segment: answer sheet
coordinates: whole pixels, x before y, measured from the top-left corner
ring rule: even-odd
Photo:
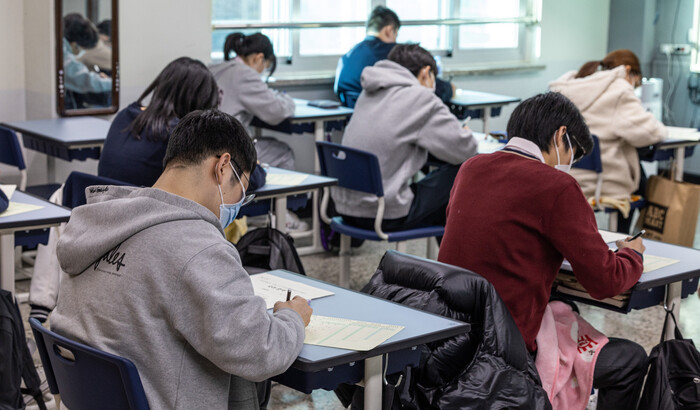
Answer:
[[[280,185],[295,186],[299,185],[306,179],[307,175],[299,174],[268,173],[266,176],[266,185]]]
[[[304,342],[306,344],[360,351],[367,351],[372,349],[398,333],[404,328],[404,326],[383,324],[317,315],[312,315],[310,323],[307,327]]]
[[[11,200],[13,194],[16,189],[16,185],[6,184],[0,184],[0,188],[8,199],[9,200]]]
[[[620,233],[602,230],[598,230],[605,243],[613,243],[617,241],[618,240],[622,240],[626,239],[628,235]]]
[[[654,271],[679,262],[679,260],[657,256],[645,254],[643,256],[644,260],[643,265],[643,273]]]
[[[36,210],[43,208],[43,206],[22,203],[10,201],[8,208],[4,212],[0,213],[0,218],[24,213]]]
[[[700,141],[700,131],[697,130],[699,129],[693,128],[677,127],[667,126],[668,134],[668,139],[674,139],[692,141]]]
[[[265,300],[267,309],[273,308],[276,301],[285,301],[288,289],[291,290],[291,297],[300,296],[308,300],[329,296],[335,293],[294,281],[282,278],[266,273],[259,274],[251,275],[251,279],[254,290],[254,294],[261,297]]]

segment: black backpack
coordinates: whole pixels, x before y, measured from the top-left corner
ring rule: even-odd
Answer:
[[[665,410],[678,409],[700,409],[700,354],[691,339],[684,339],[678,327],[675,316],[668,309],[663,327],[665,331],[669,316],[673,319],[675,339],[664,341],[662,331],[662,339],[660,344],[653,348],[648,360],[649,366],[647,377],[638,409],[643,410],[661,409]]]
[[[261,228],[250,231],[241,237],[236,246],[240,255],[243,267],[252,267],[266,270],[283,269],[304,275],[306,275],[302,264],[294,245],[294,239],[289,235],[271,227]]]
[[[28,347],[23,324],[19,309],[11,293],[5,290],[0,290],[0,409],[24,409],[25,405],[22,394],[29,394],[33,396],[40,410],[46,410],[40,386],[41,382]],[[24,380],[26,388],[21,388],[21,380]]]

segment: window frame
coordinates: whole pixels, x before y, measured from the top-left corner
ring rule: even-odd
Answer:
[[[520,0],[521,17],[501,18],[464,18],[454,17],[430,20],[402,20],[402,27],[411,26],[447,26],[448,36],[448,49],[428,49],[433,55],[441,56],[447,74],[453,68],[476,67],[527,64],[536,64],[540,56],[540,37],[542,14],[542,0]],[[338,59],[345,53],[334,55],[300,55],[300,30],[311,30],[317,28],[365,27],[366,21],[312,21],[272,23],[256,22],[216,23],[212,21],[212,30],[239,30],[290,29],[291,37],[291,56],[279,56],[276,74],[285,77],[293,73],[316,72],[326,72],[335,71]],[[514,23],[519,25],[518,48],[489,48],[459,49],[459,33],[461,25],[486,24],[496,23]],[[442,0],[449,2],[450,13],[453,17],[459,12],[460,0]],[[292,16],[298,16],[300,8],[300,0],[292,0]],[[386,0],[368,0],[370,10],[379,5],[386,6]],[[212,51],[212,63],[221,62],[221,52],[217,50],[218,56]]]

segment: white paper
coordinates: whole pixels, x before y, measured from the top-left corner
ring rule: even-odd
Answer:
[[[599,230],[599,232],[605,243],[613,243],[617,241],[618,240],[622,240],[626,239],[628,235],[620,233],[607,231],[603,230]]]
[[[297,186],[301,184],[307,177],[307,175],[301,174],[294,174],[272,173],[268,173],[266,176],[266,185],[276,185]]]
[[[372,349],[382,343],[402,330],[405,326],[391,325],[324,316],[312,315],[310,323],[306,328],[304,344],[308,344],[339,348],[344,349],[362,351],[367,351]]]
[[[697,130],[699,129],[693,128],[678,127],[666,126],[669,133],[668,138],[671,139],[676,139],[692,141],[700,141],[700,131]]]
[[[0,188],[8,199],[9,200],[11,200],[13,194],[16,189],[16,185],[4,184],[0,184]]]
[[[286,301],[287,290],[291,290],[291,295],[290,299],[299,296],[309,300],[317,299],[323,297],[333,295],[333,292],[311,286],[295,281],[286,279],[267,273],[256,274],[251,276],[251,280],[254,288],[254,294],[261,297],[265,300],[267,309],[273,308],[276,301]]]
[[[645,273],[653,271],[679,262],[679,260],[657,256],[652,255],[644,254],[643,271]]]
[[[6,217],[24,213],[34,211],[43,208],[43,206],[22,203],[10,201],[8,208],[4,212],[0,213],[0,217]]]

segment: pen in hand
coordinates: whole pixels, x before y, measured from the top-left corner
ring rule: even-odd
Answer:
[[[287,292],[286,297],[286,301],[290,301],[291,297],[291,289],[288,289]]]
[[[626,240],[625,241],[625,242],[629,242],[633,241],[638,238],[645,234],[647,232],[643,229],[630,238]],[[620,251],[619,250],[619,248],[614,251],[616,252]]]

